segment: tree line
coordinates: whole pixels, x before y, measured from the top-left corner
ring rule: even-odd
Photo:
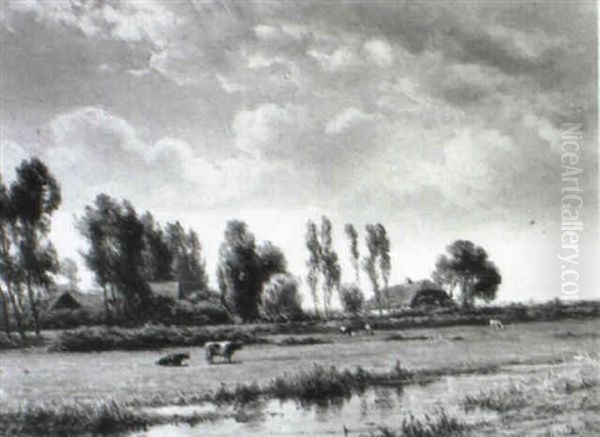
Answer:
[[[77,229],[88,245],[81,255],[101,290],[106,324],[126,320],[133,323],[151,319],[159,304],[149,285],[154,282],[175,281],[179,284],[189,284],[194,293],[182,297],[190,300],[216,297],[233,319],[246,322],[260,319],[290,320],[302,316],[299,280],[288,271],[286,258],[282,250],[269,241],[257,243],[246,223],[236,220],[227,223],[216,269],[218,292],[210,290],[199,235],[192,229],[186,229],[177,221],[160,224],[150,212],[139,213],[129,201],[116,199],[100,193],[75,221]],[[62,273],[72,285],[78,282],[76,264],[67,259],[59,263],[57,253],[49,238],[51,218],[62,202],[59,183],[43,162],[36,158],[24,161],[17,167],[15,180],[7,187],[0,176],[0,301],[6,333],[10,335],[9,312],[13,314],[18,331],[24,336],[24,314],[32,319],[36,334],[40,332],[39,302],[42,296],[49,293],[56,274]],[[342,269],[334,246],[333,225],[329,218],[323,215],[319,225],[310,219],[306,224],[305,243],[308,254],[306,279],[316,316],[331,317],[333,296],[337,292],[345,312],[359,314],[363,308],[366,299],[360,286],[361,272],[366,273],[379,314],[391,310],[392,300],[388,293],[392,266],[389,235],[382,224],[367,224],[364,229],[364,254],[360,254],[359,233],[353,224],[347,223],[343,228],[349,244],[350,264],[354,271],[354,282],[341,285]],[[439,256],[432,278],[451,293],[458,289],[463,306],[471,306],[477,297],[488,301],[494,298],[502,277],[484,249],[468,241],[460,240],[448,246],[447,253]]]

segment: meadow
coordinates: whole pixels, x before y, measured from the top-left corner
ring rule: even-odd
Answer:
[[[541,365],[575,362],[598,353],[600,349],[600,318],[580,321],[540,322],[508,325],[505,330],[495,330],[485,326],[464,326],[424,329],[407,329],[399,331],[376,331],[374,335],[343,337],[338,334],[311,334],[307,345],[298,344],[309,335],[267,335],[268,344],[249,344],[235,355],[233,364],[207,365],[202,347],[169,348],[149,351],[114,351],[87,353],[49,352],[41,348],[20,349],[4,351],[0,363],[0,409],[5,412],[18,411],[22,406],[57,405],[69,402],[81,405],[93,405],[108,399],[121,405],[162,405],[185,404],[189,400],[206,398],[239,387],[271,387],[275,377],[289,379],[318,365],[325,369],[335,366],[336,370],[356,372],[357,367],[376,374],[386,374],[397,362],[408,372],[418,372],[438,377],[453,375],[493,375],[501,372],[502,367],[522,364]],[[155,362],[161,355],[175,351],[190,351],[189,366],[174,368],[156,366]],[[485,394],[471,393],[472,398],[464,404],[474,408],[481,402],[485,408]],[[578,392],[585,392],[588,388],[584,383],[566,381],[566,385],[584,384]]]

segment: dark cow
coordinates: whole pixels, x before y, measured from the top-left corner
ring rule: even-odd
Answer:
[[[243,345],[240,343],[229,341],[225,341],[221,342],[207,342],[204,347],[205,347],[206,357],[208,363],[213,364],[215,356],[220,356],[224,358],[227,362],[231,363],[232,357],[235,351],[242,349]]]
[[[183,366],[183,360],[190,360],[190,353],[173,353],[160,358],[156,363],[157,365],[166,366]]]
[[[352,327],[348,326],[341,326],[339,329],[340,333],[343,335],[353,336],[354,334],[354,330]]]

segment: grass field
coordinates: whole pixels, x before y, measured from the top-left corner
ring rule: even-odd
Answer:
[[[340,369],[352,369],[359,365],[368,370],[387,371],[398,359],[407,369],[440,369],[489,368],[508,363],[540,363],[570,359],[578,355],[600,350],[600,338],[594,334],[600,332],[600,319],[582,321],[571,321],[519,324],[510,325],[504,330],[493,330],[487,327],[460,327],[406,330],[401,331],[402,337],[425,337],[427,340],[388,341],[391,332],[378,332],[373,336],[342,337],[330,334],[320,337],[333,343],[301,346],[261,345],[247,346],[234,357],[235,364],[207,365],[202,348],[167,349],[160,351],[81,353],[50,353],[36,348],[3,352],[0,364],[0,407],[7,409],[15,408],[24,402],[92,401],[109,397],[118,401],[159,396],[168,399],[183,393],[195,393],[218,389],[222,383],[232,384],[255,382],[262,384],[279,375],[305,370],[315,363],[325,366],[334,365]],[[174,350],[189,350],[191,354],[190,366],[181,368],[165,368],[153,364],[160,355]],[[272,341],[277,342],[290,336],[271,336]]]

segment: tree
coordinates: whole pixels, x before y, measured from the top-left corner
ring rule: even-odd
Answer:
[[[141,218],[144,230],[144,249],[142,254],[144,267],[144,276],[147,281],[165,281],[173,279],[173,273],[172,268],[174,255],[169,245],[165,235],[159,223],[155,221],[151,213],[147,211]]]
[[[261,312],[266,319],[275,320],[285,320],[285,321],[297,319],[302,315],[301,301],[301,297],[298,290],[298,281],[291,275],[287,273],[277,273],[272,276],[264,286],[261,298]]]
[[[337,254],[333,248],[332,239],[332,228],[331,221],[323,215],[321,225],[321,271],[323,275],[324,307],[326,317],[329,317],[331,302],[334,290],[339,288],[341,276],[341,267],[340,267]]]
[[[379,253],[379,236],[377,229],[374,225],[369,224],[365,226],[366,231],[365,240],[368,251],[368,256],[364,259],[363,266],[371,282],[374,296],[381,316],[383,313],[380,295],[378,274],[377,267],[377,261]]]
[[[352,224],[345,224],[345,232],[348,237],[350,244],[350,257],[351,263],[355,271],[355,276],[356,284],[360,284],[360,275],[359,260],[360,256],[358,246],[358,233],[355,228]]]
[[[66,257],[60,260],[59,267],[59,273],[63,276],[68,280],[69,289],[78,290],[79,286],[80,279],[78,275],[78,267],[75,261],[70,258]]]
[[[239,221],[231,221],[226,224],[225,239],[220,248],[218,271],[219,282],[224,306],[232,313],[239,316],[244,321],[249,321],[258,318],[258,304],[260,292],[260,262],[256,250],[254,235],[248,231],[246,223]]]
[[[285,273],[287,263],[281,250],[268,241],[257,247],[254,236],[248,229],[246,224],[241,221],[234,220],[227,223],[225,234],[225,239],[220,248],[217,276],[223,305],[233,314],[239,317],[245,322],[256,320],[259,316],[259,304],[263,286],[275,273]]]
[[[202,258],[201,250],[202,248],[197,234],[192,228],[186,232],[182,225],[178,221],[166,225],[167,243],[171,253],[172,265],[172,275],[180,282],[192,282],[201,290],[208,290],[208,280],[205,262]]]
[[[61,192],[58,182],[43,162],[36,158],[23,162],[16,170],[16,178],[11,185],[10,189],[16,220],[16,235],[18,252],[18,262],[21,266],[27,291],[29,304],[34,322],[36,334],[40,336],[40,324],[37,303],[40,294],[48,289],[52,282],[52,274],[57,273],[58,269],[57,255],[52,244],[48,239],[52,214],[57,210],[61,202]]]
[[[5,332],[9,338],[11,337],[9,305],[12,306],[19,332],[23,338],[25,335],[21,320],[21,314],[15,297],[14,284],[16,263],[11,249],[12,243],[10,232],[14,225],[15,217],[12,201],[0,175],[0,277],[4,283],[4,287],[0,287],[0,305],[2,305],[2,314]]]
[[[318,285],[322,254],[322,249],[318,237],[316,224],[310,220],[307,223],[307,228],[305,238],[306,246],[309,252],[309,257],[307,261],[308,272],[307,275],[307,280],[314,306],[315,316],[318,316]]]
[[[117,297],[114,283],[112,279],[113,275],[113,268],[116,262],[117,256],[116,250],[117,244],[113,230],[119,210],[118,204],[111,198],[103,193],[96,197],[94,206],[86,206],[83,216],[76,221],[76,227],[88,243],[88,249],[81,254],[87,266],[94,274],[95,281],[102,289],[106,324],[110,325],[112,321],[111,314],[111,307],[117,306]],[[111,295],[109,299],[109,288]]]
[[[83,255],[85,262],[94,273],[96,281],[103,289],[107,322],[109,322],[111,309],[122,315],[132,318],[143,317],[145,309],[149,308],[151,293],[143,273],[148,270],[144,263],[145,239],[145,228],[133,206],[125,199],[121,204],[103,193],[96,197],[94,205],[86,207],[84,215],[77,223],[79,230],[88,241],[88,250]],[[108,289],[111,293],[110,304],[108,297]]]
[[[364,295],[362,291],[357,284],[348,284],[341,287],[341,300],[343,308],[345,312],[350,313],[354,315],[358,315],[362,309],[364,302]]]
[[[381,224],[376,224],[379,258],[379,266],[383,284],[387,309],[388,311],[390,310],[389,285],[389,279],[391,271],[390,242],[385,227]]]
[[[460,297],[463,307],[469,307],[473,305],[475,299],[481,299],[488,301],[495,299],[497,290],[502,278],[495,264],[489,260],[487,252],[482,248],[467,240],[458,240],[447,246],[447,254],[443,254],[438,258],[435,270],[432,275],[433,279],[452,293],[456,287],[460,290]]]

